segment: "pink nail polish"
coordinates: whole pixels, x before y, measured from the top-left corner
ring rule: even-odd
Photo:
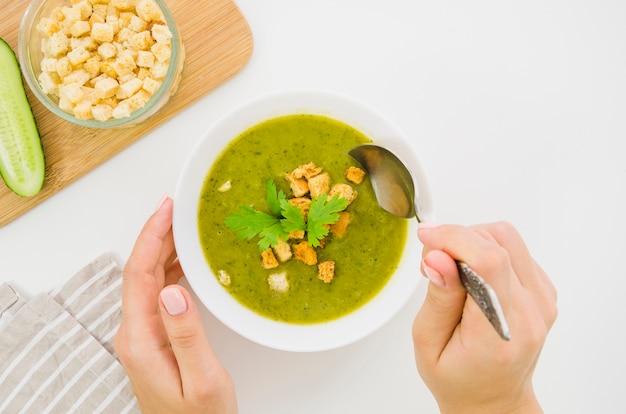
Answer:
[[[170,316],[178,316],[184,314],[187,310],[187,304],[185,298],[180,290],[174,286],[163,288],[160,294],[160,297],[165,309]]]
[[[440,273],[423,262],[422,264],[424,271],[431,282],[440,287],[445,287],[446,285],[445,281]]]
[[[156,209],[155,207],[155,211],[158,211],[160,208],[169,197],[167,193],[165,194],[164,194],[158,203]]]

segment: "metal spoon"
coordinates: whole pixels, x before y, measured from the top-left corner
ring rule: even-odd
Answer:
[[[405,218],[415,217],[420,223],[419,206],[416,197],[416,189],[412,175],[407,166],[393,153],[387,149],[373,144],[364,144],[350,150],[349,155],[359,162],[369,175],[378,203],[384,209],[394,215]],[[468,293],[479,306],[499,335],[505,340],[510,340],[510,332],[499,301],[495,292],[491,286],[465,263],[456,261],[461,281]]]

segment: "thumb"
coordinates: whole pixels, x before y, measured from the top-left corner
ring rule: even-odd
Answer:
[[[165,287],[160,294],[160,305],[162,318],[171,346],[179,367],[183,390],[190,387],[194,387],[194,384],[205,384],[207,377],[211,376],[220,365],[213,353],[205,333],[200,315],[194,302],[187,290],[180,286],[175,284]]]
[[[449,341],[461,319],[466,298],[466,292],[460,281],[455,261],[445,252],[438,250],[431,250],[424,257],[422,263],[422,270],[430,280],[426,297],[423,304],[414,321],[413,328],[413,337],[417,356],[431,360],[437,359]]]

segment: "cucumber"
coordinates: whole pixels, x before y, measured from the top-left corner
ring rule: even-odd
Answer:
[[[45,173],[45,161],[40,137],[30,105],[27,99],[18,63],[14,52],[4,40],[0,38],[0,174],[9,188],[15,193],[24,197],[32,196],[38,193],[43,185]]]

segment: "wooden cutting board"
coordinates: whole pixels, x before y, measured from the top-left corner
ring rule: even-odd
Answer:
[[[209,92],[241,70],[249,60],[253,49],[252,35],[246,20],[232,0],[166,0],[178,25],[186,51],[186,61],[178,91],[156,115],[139,125],[129,128],[113,130],[91,129],[74,125],[55,116],[39,103],[26,84],[27,94],[40,132],[46,160],[46,179],[42,191],[34,197],[26,198],[14,195],[0,179],[0,226],[5,225],[48,198],[108,159],[151,130]],[[3,0],[0,24],[0,35],[17,53],[17,40],[20,21],[30,0]]]

